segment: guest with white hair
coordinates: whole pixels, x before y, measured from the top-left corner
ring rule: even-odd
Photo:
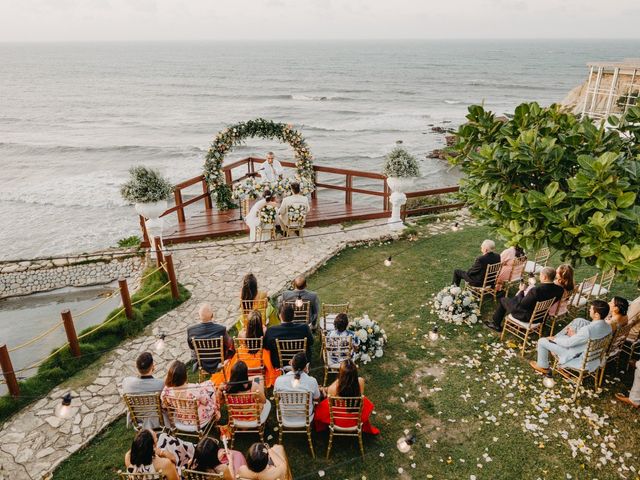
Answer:
[[[198,313],[200,322],[198,324],[190,326],[187,330],[187,340],[189,348],[192,350],[192,359],[196,360],[194,348],[192,340],[195,338],[200,339],[209,339],[221,337],[224,339],[225,351],[225,358],[229,358],[233,356],[234,350],[233,340],[228,334],[225,326],[214,322],[214,317],[211,305],[207,303],[203,303],[199,307]],[[219,362],[212,359],[203,360],[201,367],[206,371],[213,374],[218,368]]]
[[[481,247],[481,255],[476,258],[474,263],[470,269],[466,271],[458,269],[454,271],[452,283],[459,287],[462,279],[471,286],[480,287],[483,285],[485,274],[488,266],[493,264],[500,263],[501,260],[499,255],[495,251],[495,242],[488,239],[482,242]]]

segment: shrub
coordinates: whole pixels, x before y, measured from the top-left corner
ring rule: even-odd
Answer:
[[[121,186],[120,193],[125,200],[131,203],[144,203],[168,200],[174,187],[156,170],[141,166],[133,167],[129,170],[130,176],[130,180]]]
[[[474,214],[494,227],[497,234],[511,244],[518,244],[530,252],[545,244],[560,251],[563,259],[574,262],[583,260],[604,270],[615,268],[628,278],[638,278],[640,269],[640,107],[632,107],[623,118],[610,118],[609,122],[614,128],[606,129],[603,123],[595,126],[588,118],[580,119],[554,105],[545,109],[534,103],[518,105],[512,118],[502,121],[480,106],[469,107],[468,122],[460,127],[456,135],[458,140],[452,151],[458,156],[450,158],[450,162],[460,166],[465,176],[461,183],[461,194]]]
[[[385,158],[382,173],[388,177],[416,177],[420,175],[419,168],[416,158],[413,156],[402,147],[395,147]]]
[[[140,245],[141,243],[141,239],[138,235],[134,235],[132,236],[126,237],[121,239],[117,241],[117,246],[121,248],[136,247]]]

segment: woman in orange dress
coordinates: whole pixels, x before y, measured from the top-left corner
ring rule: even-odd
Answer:
[[[264,321],[267,322],[267,309],[269,308],[268,295],[266,291],[260,291],[258,288],[258,283],[256,277],[251,273],[249,273],[244,276],[240,296],[240,316],[237,324],[237,328],[239,332],[246,328],[248,320],[248,315],[245,315],[245,312],[253,310],[259,310]]]
[[[272,387],[277,377],[281,374],[280,370],[273,367],[271,360],[270,352],[266,349],[257,350],[251,349],[241,343],[238,347],[235,354],[225,365],[223,371],[212,375],[212,382],[216,385],[220,385],[231,376],[231,371],[234,365],[241,359],[247,364],[249,371],[254,371],[264,367],[264,384],[266,388]],[[249,315],[247,326],[238,337],[240,339],[244,338],[248,339],[259,338],[263,338],[265,331],[263,324],[261,313],[255,310]]]
[[[369,418],[374,409],[374,405],[364,394],[364,379],[358,376],[358,369],[356,364],[350,358],[341,363],[338,377],[326,390],[327,397],[363,397],[363,402],[361,416],[362,424],[362,431],[369,434],[378,435],[381,431],[369,423]],[[330,423],[329,401],[328,398],[318,404],[315,411],[314,420],[314,424],[316,431],[322,431],[327,429]],[[352,427],[356,425],[354,421],[336,421],[336,425],[342,427]]]

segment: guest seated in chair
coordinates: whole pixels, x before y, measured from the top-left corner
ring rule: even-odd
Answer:
[[[610,314],[606,321],[611,327],[614,334],[617,329],[627,325],[629,320],[627,314],[629,307],[629,302],[625,299],[616,295],[609,303],[610,310]]]
[[[125,455],[125,465],[128,473],[156,473],[160,471],[170,480],[180,480],[180,470],[186,467],[194,454],[194,445],[163,433],[157,434],[151,430],[144,429],[137,432],[130,449]]]
[[[135,377],[127,377],[123,379],[122,388],[124,394],[132,394],[161,392],[164,386],[164,381],[160,378],[154,378],[153,374],[155,370],[155,366],[151,352],[143,352],[137,357],[136,366],[139,375]]]
[[[554,297],[557,302],[562,296],[564,291],[562,287],[554,283],[556,273],[554,269],[550,267],[544,267],[540,274],[541,284],[531,288],[525,296],[526,284],[521,282],[518,293],[514,298],[500,297],[497,308],[493,316],[493,322],[486,322],[487,326],[499,332],[501,331],[505,315],[509,314],[516,319],[524,322],[528,322],[535,308],[536,303],[548,300]]]
[[[237,473],[237,477],[244,480],[293,480],[284,448],[282,445],[275,445],[270,448],[268,444],[260,443],[254,443],[249,449],[246,456],[247,465],[240,468]]]
[[[482,287],[488,265],[500,263],[501,260],[499,255],[494,252],[495,248],[495,243],[491,240],[484,240],[481,245],[481,251],[482,255],[476,258],[471,268],[467,271],[457,269],[454,271],[452,283],[459,287],[462,279],[470,285],[477,287]]]
[[[270,190],[265,190],[263,193],[263,198],[255,202],[247,214],[244,220],[250,231],[250,241],[254,242],[261,239],[256,239],[256,228],[261,224],[259,213],[262,208],[267,205],[271,205],[277,209],[277,202],[275,197]]]
[[[529,362],[532,368],[545,375],[549,368],[549,353],[552,352],[558,356],[560,367],[580,367],[590,339],[596,340],[601,339],[611,334],[612,329],[605,319],[609,313],[609,305],[603,300],[594,300],[591,305],[590,312],[591,321],[581,318],[576,318],[557,335],[541,338],[537,346],[537,360]],[[598,367],[596,358],[596,365],[586,365],[591,370]]]
[[[263,383],[258,376],[252,380],[249,380],[247,363],[238,360],[233,367],[228,382],[222,386],[218,391],[218,404],[221,405],[225,402],[223,392],[230,394],[247,393],[251,392],[256,393],[256,402],[262,406],[261,415],[261,423],[264,423],[271,410],[271,403],[266,397]]]
[[[513,263],[515,259],[524,256],[524,250],[517,245],[508,248],[502,251],[500,255],[500,260],[503,264],[498,276],[496,280],[497,286],[501,288],[503,283],[509,281],[511,277],[513,269]]]
[[[207,303],[202,303],[199,308],[199,313],[200,323],[188,327],[187,332],[187,343],[192,352],[192,358],[195,362],[196,358],[192,338],[203,339],[210,339],[222,337],[224,340],[225,354],[225,358],[230,358],[233,354],[234,345],[232,339],[228,334],[225,326],[220,324],[214,323],[213,318],[213,314],[211,306]],[[217,369],[219,365],[218,361],[211,359],[205,359],[201,367],[209,373],[214,373]]]
[[[310,414],[313,415],[313,402],[320,399],[321,394],[317,380],[308,374],[309,370],[309,365],[305,352],[300,352],[294,356],[290,362],[292,370],[281,376],[275,381],[274,393],[283,392],[310,392]]]
[[[317,293],[309,290],[307,290],[307,285],[306,278],[302,275],[298,275],[293,282],[294,289],[285,291],[282,295],[280,300],[280,304],[286,301],[290,302],[298,299],[299,298],[305,301],[310,301],[310,321],[312,328],[315,328],[320,310],[320,302]]]
[[[554,282],[555,283],[563,288],[567,292],[573,292],[575,286],[574,275],[574,271],[571,265],[567,264],[560,264],[556,270],[556,276]]]
[[[326,390],[327,397],[331,396],[336,397],[359,397],[364,395],[365,383],[364,379],[358,376],[358,368],[354,361],[349,359],[344,361],[340,367],[338,377]],[[317,405],[315,413],[314,423],[316,431],[321,431],[326,430],[330,422],[329,401],[326,399]],[[369,423],[369,418],[375,407],[371,401],[365,396],[363,402],[361,418],[363,423],[362,428],[362,432],[378,435],[381,431]],[[342,425],[336,422],[336,426],[351,427],[355,425]]]
[[[292,206],[305,206],[307,213],[310,209],[308,198],[305,196],[300,194],[300,184],[294,181],[290,186],[292,195],[283,198],[278,213],[280,224],[284,229],[288,224],[288,208]]]
[[[217,440],[209,437],[204,437],[196,446],[193,458],[187,469],[205,473],[223,474],[224,480],[233,480],[236,478],[234,472],[237,472],[239,468],[246,465],[246,460],[241,452],[234,450],[229,450],[229,454],[231,458],[227,458],[227,455],[225,451]]]
[[[273,327],[269,327],[264,337],[264,347],[270,351],[272,365],[276,368],[281,367],[278,355],[276,340],[295,340],[307,338],[307,359],[311,362],[311,349],[314,338],[308,325],[291,323],[295,314],[292,306],[282,303],[280,307],[280,316],[281,324]]]
[[[633,384],[628,397],[625,396],[621,393],[616,393],[615,396],[616,399],[631,406],[635,408],[640,408],[640,360],[635,363],[635,371]]]

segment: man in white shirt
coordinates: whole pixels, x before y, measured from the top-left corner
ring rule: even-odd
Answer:
[[[320,400],[321,394],[317,380],[308,374],[309,365],[305,352],[299,352],[291,359],[290,364],[292,370],[278,377],[275,382],[274,389],[274,393],[285,392],[310,392],[310,397],[309,414],[313,419],[314,405],[314,401]]]
[[[288,211],[289,207],[303,205],[308,213],[309,209],[309,202],[307,197],[300,194],[300,184],[297,182],[292,182],[290,187],[292,195],[283,198],[278,213],[280,223],[284,228],[289,224],[288,217]]]
[[[273,182],[277,181],[284,174],[284,170],[280,162],[276,160],[273,152],[268,152],[266,156],[266,162],[262,163],[261,167],[256,171],[261,177],[262,181]]]

